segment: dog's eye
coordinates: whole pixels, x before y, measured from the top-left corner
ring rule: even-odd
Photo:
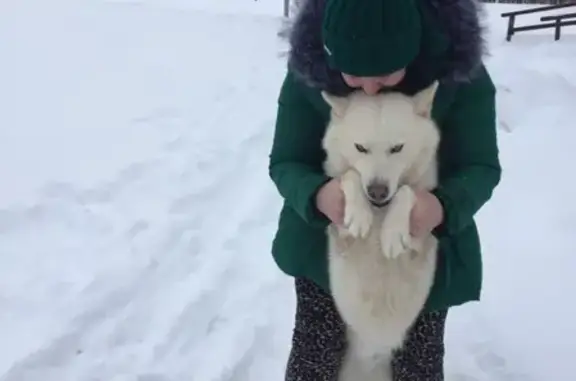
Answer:
[[[395,154],[401,152],[404,147],[404,144],[398,144],[390,148],[390,154]]]
[[[365,154],[369,153],[369,150],[362,145],[357,143],[356,142],[355,146],[357,150],[361,153],[365,153]]]

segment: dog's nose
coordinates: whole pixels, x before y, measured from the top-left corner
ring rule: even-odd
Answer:
[[[383,183],[371,183],[367,188],[367,192],[372,201],[379,203],[386,201],[387,198],[389,194],[389,188],[387,184]]]

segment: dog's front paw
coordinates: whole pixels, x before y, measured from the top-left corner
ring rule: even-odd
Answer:
[[[361,199],[351,199],[346,201],[344,216],[344,224],[348,232],[348,234],[356,238],[365,238],[368,234],[372,225],[373,219],[373,213],[369,204]]]
[[[344,194],[345,203],[344,210],[344,225],[350,235],[355,238],[365,238],[368,234],[372,225],[373,219],[373,212],[369,203],[364,194],[361,179],[357,172],[350,170],[343,175],[341,179],[341,188]]]
[[[398,217],[399,218],[387,218],[383,223],[380,236],[382,248],[384,256],[390,259],[395,259],[409,248],[411,238],[409,228],[409,219],[402,218]]]
[[[391,203],[388,211],[382,225],[382,229],[380,235],[381,243],[384,256],[391,259],[395,259],[411,247],[412,239],[410,232],[410,217],[411,211],[414,201],[414,194],[410,188],[406,187],[402,187],[397,193]]]

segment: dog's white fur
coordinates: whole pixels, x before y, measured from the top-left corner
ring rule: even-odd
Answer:
[[[392,351],[402,345],[406,333],[423,307],[432,285],[436,264],[437,240],[430,234],[418,240],[411,236],[409,229],[410,213],[415,201],[414,189],[432,189],[437,183],[436,151],[440,138],[438,130],[430,115],[438,82],[412,97],[397,93],[370,96],[358,91],[344,98],[322,93],[331,108],[330,122],[323,140],[323,145],[327,155],[324,167],[329,176],[340,178],[345,200],[344,227],[328,226],[329,248],[329,269],[331,288],[338,310],[346,323],[349,344],[339,381],[387,381],[392,379],[390,364]],[[386,206],[375,207],[370,201],[368,190],[371,183],[386,184],[389,190]]]

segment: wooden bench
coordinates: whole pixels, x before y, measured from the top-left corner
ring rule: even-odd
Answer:
[[[569,3],[545,6],[533,8],[510,12],[502,13],[500,16],[504,18],[509,17],[506,40],[510,41],[513,35],[517,32],[541,29],[558,28],[569,25],[575,25],[573,20],[563,21],[563,17],[558,21],[554,18],[547,21],[554,20],[552,22],[515,27],[516,17],[522,15],[561,9],[576,6],[576,2]],[[561,25],[557,26],[558,22]],[[549,17],[555,17],[554,15]]]
[[[540,18],[540,21],[545,22],[553,22],[549,24],[552,24],[555,29],[555,41],[559,40],[561,35],[561,26],[576,26],[576,20],[568,20],[571,19],[576,19],[576,13],[568,13],[566,14],[561,14],[549,16],[544,16]],[[544,25],[549,25],[548,23]]]

